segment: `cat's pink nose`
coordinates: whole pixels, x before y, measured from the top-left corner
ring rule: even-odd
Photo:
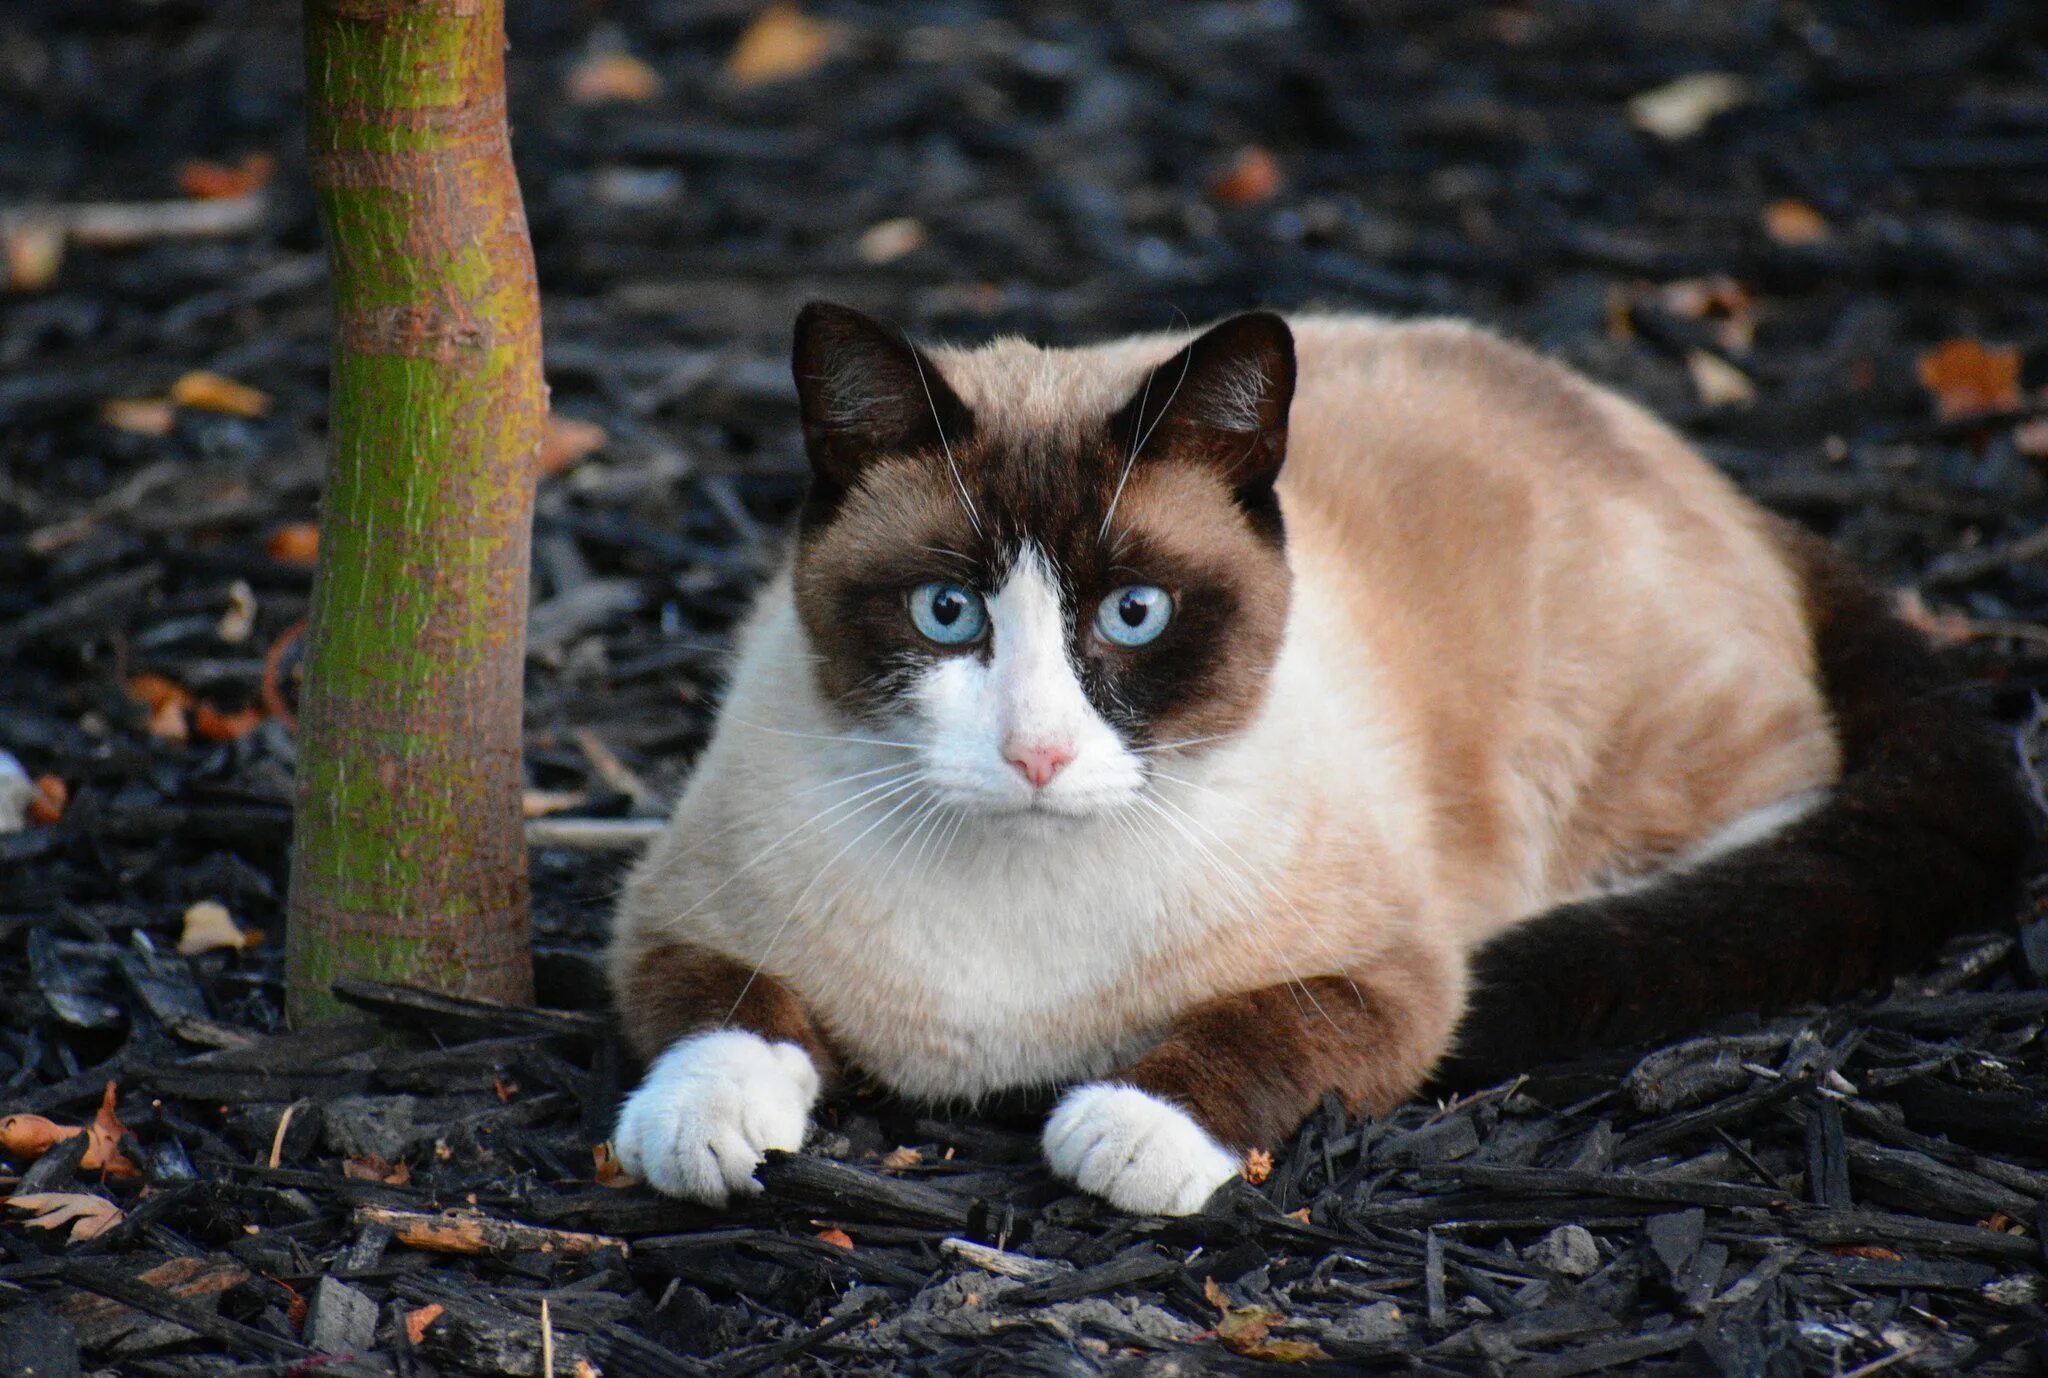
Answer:
[[[1023,746],[1012,742],[1004,748],[1004,758],[1018,769],[1033,787],[1043,789],[1073,758],[1073,749],[1066,744]]]

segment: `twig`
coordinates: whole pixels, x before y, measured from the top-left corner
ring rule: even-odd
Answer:
[[[364,1205],[355,1211],[356,1226],[379,1225],[389,1229],[398,1243],[425,1251],[469,1255],[530,1250],[576,1257],[615,1248],[626,1254],[631,1250],[626,1241],[617,1237],[534,1226],[468,1213],[431,1214]]]
[[[56,228],[73,244],[102,248],[130,247],[157,240],[225,237],[252,232],[261,225],[269,203],[260,193],[235,198],[128,203],[86,203],[19,210],[0,216],[0,235],[40,227]]]
[[[552,848],[588,851],[611,851],[636,849],[649,843],[666,828],[665,821],[658,819],[629,819],[543,818],[528,821],[526,825],[527,846],[532,849]]]

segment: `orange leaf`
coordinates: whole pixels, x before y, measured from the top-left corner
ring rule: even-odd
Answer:
[[[839,1228],[830,1228],[817,1233],[816,1238],[823,1242],[843,1250],[852,1251],[855,1247],[854,1242],[848,1234]]]
[[[87,1128],[89,1146],[80,1164],[82,1169],[102,1171],[105,1175],[124,1178],[139,1175],[139,1169],[119,1151],[120,1142],[128,1132],[127,1128],[118,1118],[116,1111],[116,1083],[110,1080],[106,1084],[102,1102],[91,1125]]]
[[[81,1127],[60,1125],[40,1115],[16,1114],[0,1119],[0,1150],[19,1161],[31,1161],[42,1156],[57,1144],[85,1132]]]
[[[192,717],[192,729],[201,739],[212,742],[225,742],[237,740],[255,730],[265,719],[260,709],[247,708],[232,714],[223,714],[204,703],[199,703]]]
[[[75,1242],[92,1239],[126,1218],[123,1213],[112,1201],[87,1193],[37,1193],[7,1198],[6,1204],[19,1209],[44,1213],[22,1223],[35,1228],[54,1229],[70,1224],[70,1239]]]
[[[1954,419],[2017,408],[2021,403],[2019,384],[2021,361],[2018,350],[1989,348],[1973,339],[1953,339],[1918,358],[1917,377],[1933,396],[1941,419]]]
[[[1773,202],[1763,211],[1763,225],[1768,236],[1776,243],[1790,247],[1808,246],[1826,242],[1833,234],[1826,219],[1809,204],[1795,198],[1785,198]]]
[[[1263,1184],[1270,1176],[1273,1166],[1273,1158],[1269,1152],[1260,1148],[1253,1148],[1246,1153],[1242,1174],[1246,1181],[1253,1185]]]
[[[193,160],[181,164],[177,170],[177,179],[180,190],[189,197],[206,200],[233,199],[252,194],[267,184],[275,170],[277,160],[269,153],[257,152],[245,156],[238,165],[230,166],[202,160]]]
[[[180,377],[170,388],[170,400],[181,407],[249,418],[261,417],[269,411],[270,399],[261,391],[216,373],[195,370]]]
[[[154,713],[169,705],[174,705],[182,709],[192,703],[191,695],[175,682],[161,675],[146,673],[135,676],[128,682],[127,690],[130,697],[143,704]]]
[[[543,476],[554,476],[566,470],[606,444],[609,438],[604,429],[588,421],[550,414],[546,422],[538,458],[538,472]]]
[[[1215,179],[1209,187],[1209,196],[1220,204],[1238,206],[1259,204],[1270,200],[1279,192],[1284,180],[1279,164],[1270,152],[1254,144],[1239,151],[1229,168]]]
[[[241,929],[226,908],[217,902],[208,900],[193,904],[186,910],[177,950],[182,955],[191,956],[219,950],[237,950],[251,948],[261,943],[265,934],[260,929]]]
[[[724,62],[725,75],[742,88],[805,75],[822,64],[838,39],[838,26],[812,20],[787,0],[773,0],[745,30]]]
[[[596,53],[581,59],[570,72],[566,84],[566,92],[571,102],[578,105],[591,105],[610,102],[645,102],[660,94],[662,86],[660,77],[647,63],[625,52],[613,51]]]
[[[1228,1349],[1242,1356],[1289,1363],[1328,1358],[1328,1354],[1311,1342],[1268,1338],[1271,1328],[1287,1319],[1282,1313],[1263,1306],[1233,1304],[1212,1277],[1204,1281],[1204,1296],[1222,1313],[1214,1331],[1216,1338]]]
[[[19,293],[42,291],[54,282],[62,265],[66,242],[65,230],[61,224],[50,220],[41,220],[0,228],[0,287]]]
[[[637,1180],[623,1169],[609,1142],[595,1145],[592,1151],[595,1168],[594,1179],[601,1186],[617,1188],[635,1185]]]
[[[68,802],[68,788],[60,777],[46,774],[35,779],[36,796],[29,804],[25,813],[29,821],[41,825],[49,825],[60,821]]]
[[[423,1342],[426,1330],[445,1312],[445,1307],[437,1302],[406,1312],[404,1323],[407,1336],[412,1345],[417,1346]]]
[[[361,1158],[346,1159],[343,1164],[343,1175],[352,1180],[374,1182],[396,1186],[408,1185],[412,1179],[409,1163],[401,1160],[394,1165],[375,1155],[367,1155]]]
[[[1893,1262],[1902,1261],[1902,1255],[1895,1251],[1881,1246],[1852,1244],[1836,1246],[1831,1250],[1834,1256]]]
[[[920,1165],[923,1161],[922,1155],[917,1149],[906,1147],[898,1147],[882,1157],[880,1165],[885,1171],[901,1171]]]
[[[108,400],[100,406],[100,419],[106,424],[121,431],[153,438],[162,438],[169,435],[175,427],[176,409],[168,400],[151,398],[119,398]]]
[[[1975,639],[1976,630],[1969,617],[1958,612],[1934,609],[1928,606],[1917,590],[1908,589],[1895,600],[1895,609],[1900,619],[1940,646],[1963,646]]]
[[[312,566],[316,561],[319,545],[319,529],[317,523],[301,522],[283,526],[273,532],[266,543],[266,553],[278,563],[300,566]]]

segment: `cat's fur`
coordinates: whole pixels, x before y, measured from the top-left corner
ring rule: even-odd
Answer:
[[[792,558],[747,623],[725,709],[667,833],[633,873],[617,918],[613,978],[628,1036],[654,1063],[618,1127],[622,1160],[661,1189],[714,1202],[748,1189],[764,1150],[798,1148],[820,1079],[849,1064],[912,1096],[970,1097],[1022,1084],[1069,1083],[1044,1141],[1054,1170],[1132,1211],[1195,1210],[1250,1146],[1278,1142],[1326,1090],[1378,1112],[1412,1094],[1444,1060],[1471,1005],[1463,1051],[1473,1068],[1834,989],[1920,955],[1949,932],[2006,918],[2031,827],[1998,742],[1951,694],[1918,639],[1820,547],[1763,513],[1648,413],[1554,364],[1465,324],[1252,314],[1189,334],[1054,351],[1016,341],[925,351],[843,307],[807,308],[794,360],[814,481]],[[978,647],[939,649],[910,624],[908,590],[951,580],[987,595],[991,627]],[[1156,644],[1128,651],[1090,629],[1100,599],[1128,583],[1167,588],[1174,617]]]

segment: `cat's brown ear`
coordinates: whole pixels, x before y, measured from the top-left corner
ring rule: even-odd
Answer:
[[[901,332],[848,307],[815,301],[802,308],[796,320],[792,364],[800,404],[802,431],[816,481],[832,492],[850,488],[867,462],[890,455],[957,446],[971,427],[971,415],[933,365]]]
[[[1251,312],[1225,319],[1152,370],[1110,424],[1112,436],[1140,461],[1154,455],[1214,465],[1248,507],[1262,508],[1272,502],[1272,489],[1285,458],[1287,423],[1296,377],[1293,338],[1286,321],[1272,312]]]

